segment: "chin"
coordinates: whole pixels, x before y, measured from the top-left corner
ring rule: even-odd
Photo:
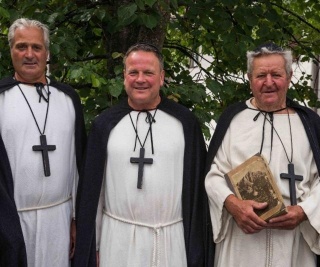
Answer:
[[[270,106],[277,105],[281,102],[280,101],[278,97],[268,96],[270,97],[264,97],[266,98],[262,99],[262,104]]]
[[[133,99],[134,102],[138,104],[144,104],[148,103],[149,100],[142,97],[137,97]]]

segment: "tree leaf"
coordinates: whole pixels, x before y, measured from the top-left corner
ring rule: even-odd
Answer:
[[[2,7],[0,5],[0,16],[4,18],[10,18],[10,13]]]
[[[137,10],[137,5],[134,3],[131,4],[119,7],[119,9],[117,11],[118,17],[124,19],[122,20],[127,20],[134,15],[134,14]]]
[[[157,26],[157,25],[159,21],[158,16],[157,16],[150,14],[151,15],[146,14],[142,14],[138,17],[141,19],[142,24],[146,27],[150,29],[152,29]]]
[[[158,1],[156,0],[145,0],[145,4],[150,7],[151,7]]]

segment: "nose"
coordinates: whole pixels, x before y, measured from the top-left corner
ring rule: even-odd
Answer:
[[[266,76],[265,85],[268,86],[272,86],[274,83],[273,78],[271,74],[269,74]]]
[[[141,72],[139,72],[137,76],[137,77],[136,81],[139,82],[144,82],[145,80],[145,75]]]
[[[32,58],[33,56],[33,51],[32,47],[28,47],[26,50],[25,56],[28,58]]]

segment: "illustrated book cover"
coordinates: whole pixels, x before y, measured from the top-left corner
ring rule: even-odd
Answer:
[[[244,200],[254,200],[258,202],[267,202],[268,206],[262,210],[255,210],[256,214],[262,219],[266,221],[274,217],[287,213],[287,210],[280,192],[269,167],[266,161],[262,155],[256,154],[231,171],[224,175],[230,187],[238,198]]]

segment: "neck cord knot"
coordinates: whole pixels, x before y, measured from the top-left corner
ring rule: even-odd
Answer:
[[[154,115],[151,114],[149,110],[143,110],[139,111],[136,120],[136,125],[134,125],[130,112],[129,114],[132,124],[136,134],[134,149],[135,152],[137,142],[138,140],[142,149],[145,145],[145,143],[150,132],[151,147],[152,153],[153,155],[154,153],[153,137],[152,130],[152,124],[156,122],[156,121],[154,118],[156,114],[157,110],[157,108],[154,113]],[[145,138],[144,142],[142,143],[139,137],[138,132],[137,126],[139,117],[142,112],[146,113],[146,120],[145,118],[146,123],[149,123],[149,128]]]
[[[258,109],[249,108],[249,109],[258,111],[258,114],[254,116],[253,121],[257,121],[258,118],[260,114],[264,115],[263,127],[262,132],[262,139],[261,143],[260,152],[258,153],[262,154],[263,145],[264,145],[265,125],[267,121],[270,123],[271,127],[271,140],[270,155],[269,164],[271,160],[271,159],[273,144],[273,138],[274,132],[276,133],[284,149],[287,158],[289,163],[291,163],[293,159],[293,146],[292,135],[291,124],[288,107],[287,107],[272,111],[266,111]],[[280,137],[278,133],[274,127],[274,113],[287,109],[287,113],[289,125],[291,144],[291,159],[290,159],[288,154]]]

